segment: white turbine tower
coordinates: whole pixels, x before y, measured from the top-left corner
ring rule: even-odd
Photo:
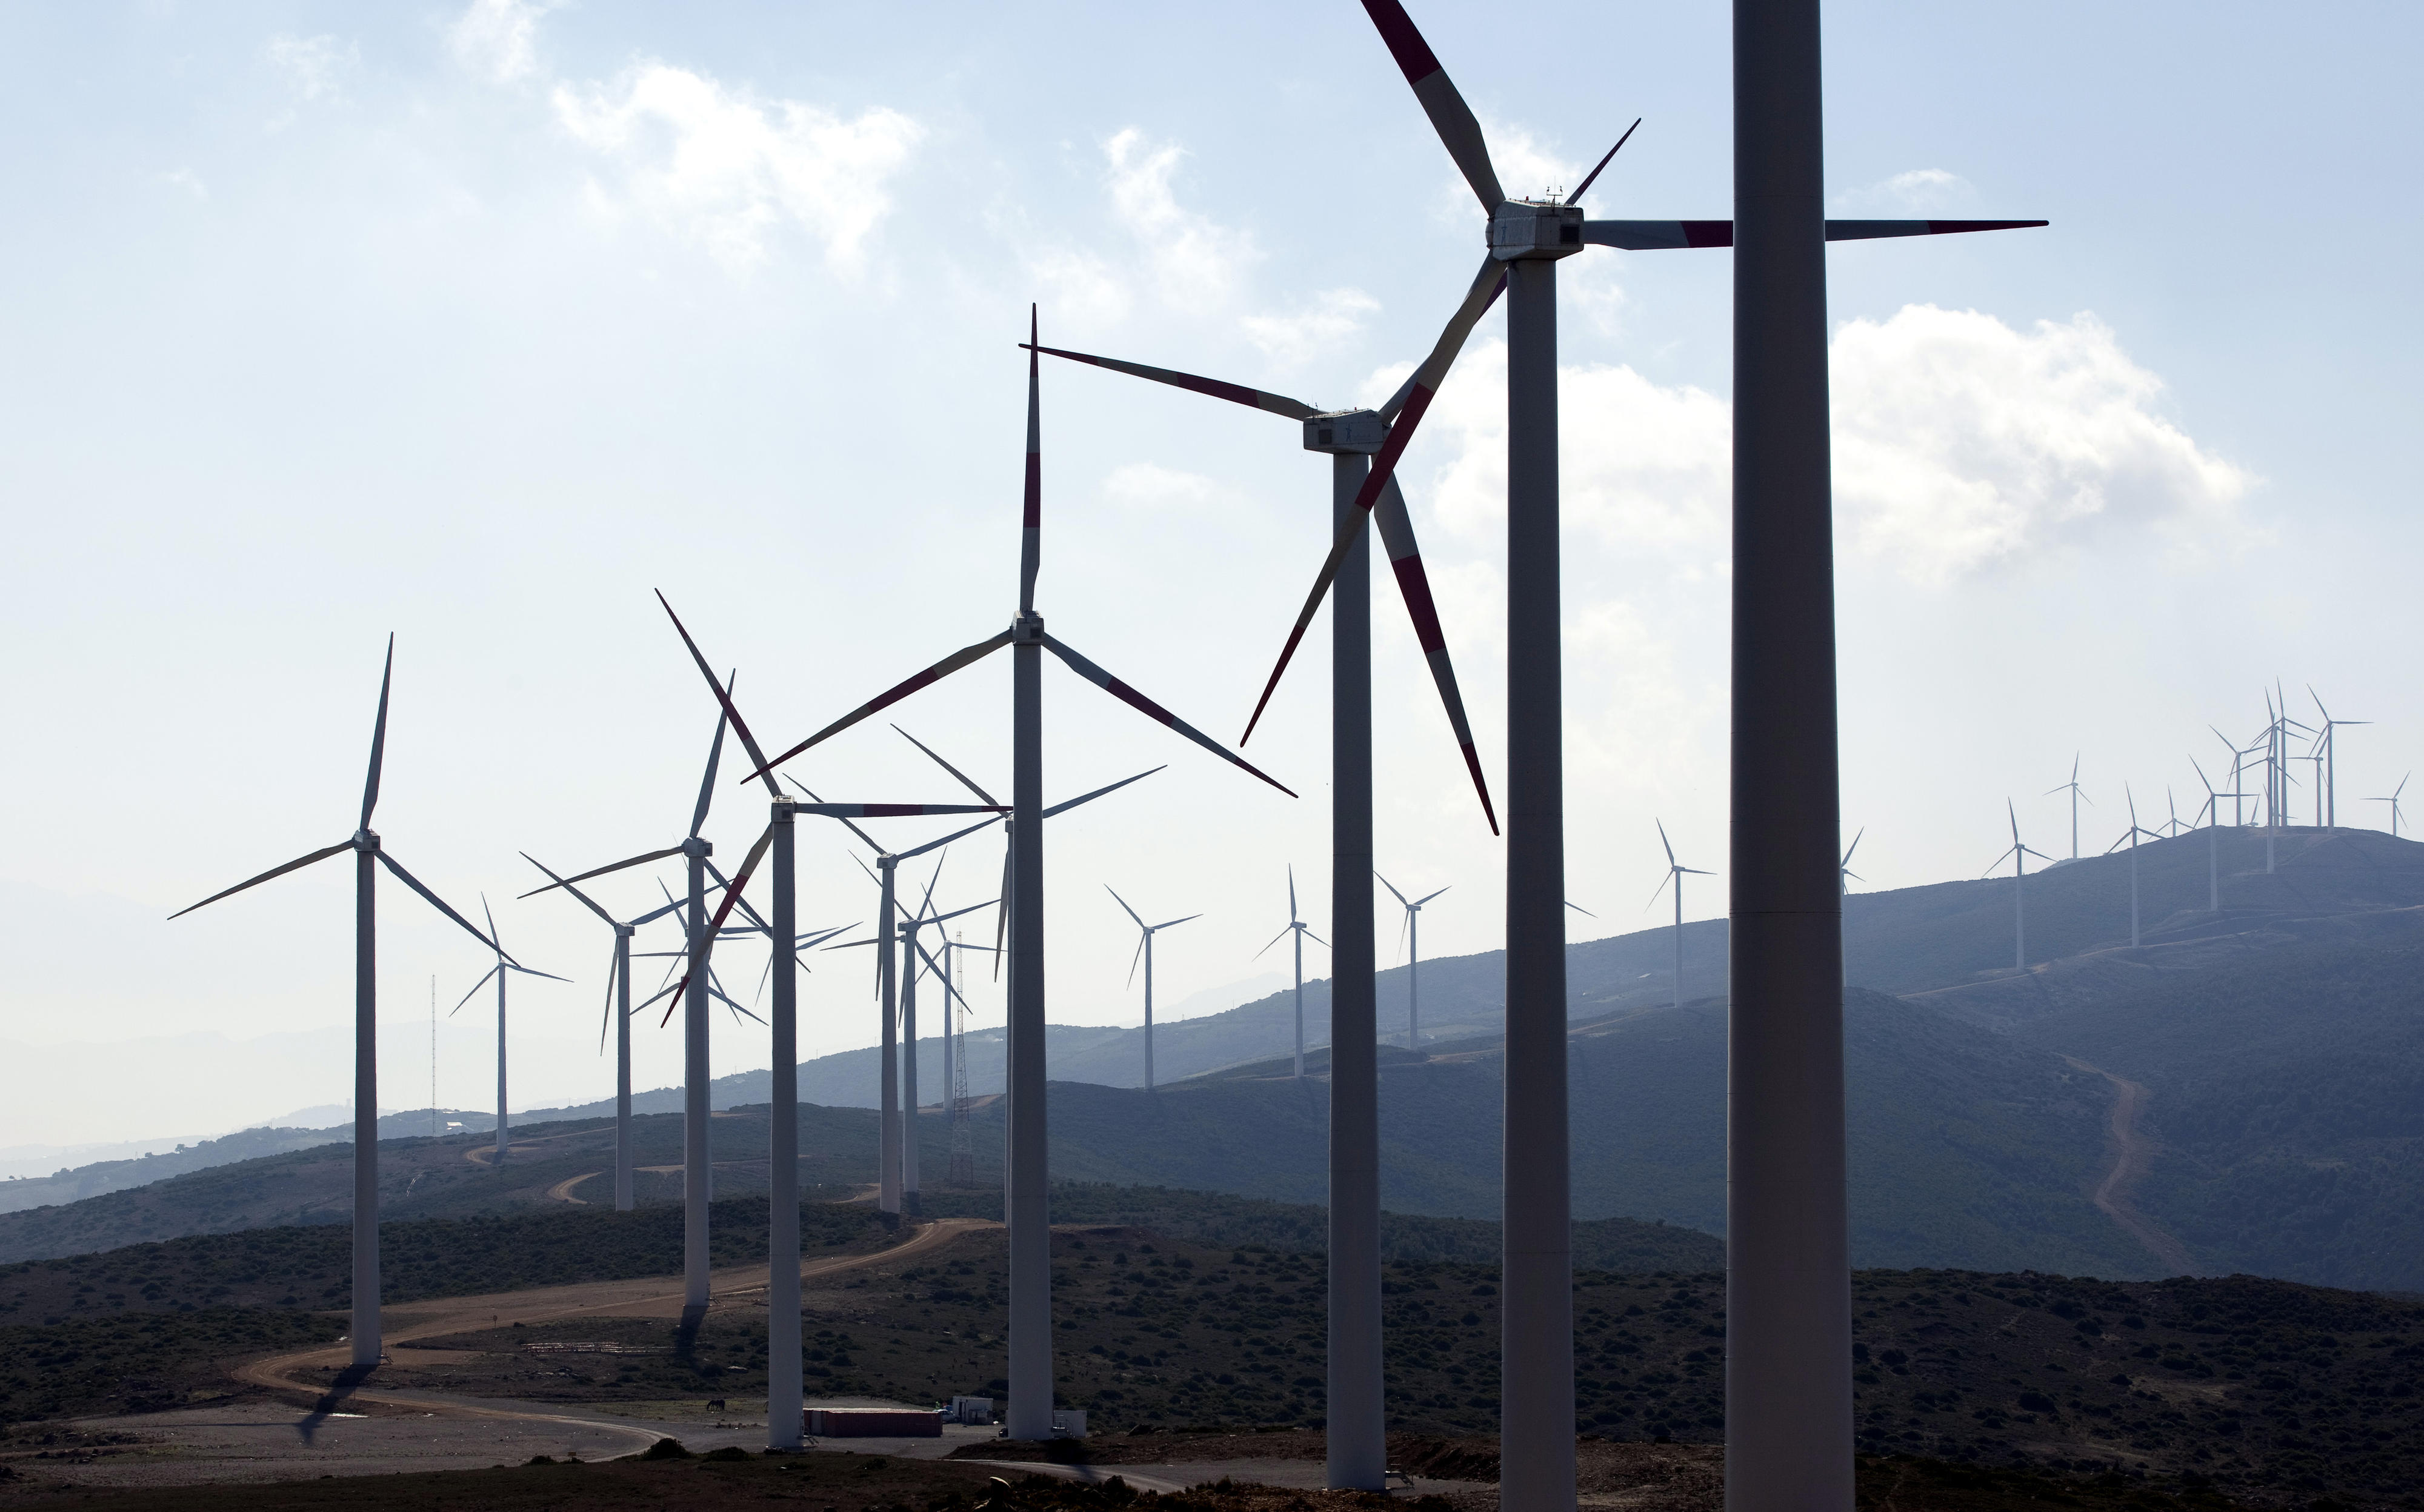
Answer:
[[[617,1211],[630,1211],[634,1205],[634,1164],[630,1122],[631,1074],[630,1021],[633,1011],[630,970],[631,940],[639,927],[680,909],[678,900],[624,922],[525,851],[523,857],[550,878],[552,883],[586,906],[614,931],[601,1035],[601,1054],[608,1028],[614,1032],[616,1049],[614,1202]]]
[[[1292,869],[1289,866],[1287,885],[1290,914],[1289,923],[1252,958],[1257,959],[1282,939],[1293,935],[1295,1029],[1293,1076],[1300,1081],[1304,1074],[1304,1030],[1302,947],[1304,940],[1310,933],[1310,926],[1299,918]],[[1315,934],[1314,941],[1328,947],[1327,943]]]
[[[1159,931],[1202,916],[1195,915],[1150,926],[1107,883],[1106,888],[1140,931],[1140,941],[1131,964],[1129,982],[1133,984],[1139,962],[1142,964],[1144,979],[1144,1086],[1149,1091],[1156,1087],[1154,1050],[1153,990],[1154,982],[1154,938]]]
[[[1663,820],[1655,821],[1667,862],[1666,873],[1644,910],[1654,905],[1657,898],[1672,884],[1674,919],[1672,936],[1672,1006],[1680,1011],[1682,1000],[1682,877],[1685,875],[1710,875],[1714,873],[1682,866],[1677,860],[1670,844],[1663,830]]]
[[[2390,796],[2372,798],[2367,801],[2384,802],[2390,805],[2390,833],[2393,838],[2398,837],[2400,816],[2400,797],[2408,779],[2412,775],[2412,772],[2402,777],[2400,782]]]
[[[367,776],[357,830],[348,839],[308,854],[215,894],[169,916],[176,917],[348,850],[355,853],[356,891],[355,1140],[351,1291],[350,1373],[367,1373],[381,1357],[380,1279],[378,1246],[375,915],[375,876],[380,865],[493,952],[500,947],[411,875],[382,848],[381,836],[368,829],[379,793],[392,668],[393,635],[390,636]]]
[[[2047,791],[2046,796],[2067,791],[2070,796],[2071,841],[2071,862],[2079,861],[2079,804],[2085,796],[2078,781],[2081,755],[2075,752],[2073,772],[2067,782]]]
[[[2340,726],[2369,724],[2369,721],[2337,720],[2331,716],[2308,684],[2308,692],[2324,718],[2318,742],[2320,748],[2324,819],[2325,825],[2336,827],[2336,729]]]
[[[2016,812],[2007,798],[2007,816],[2010,820],[2013,838],[2013,845],[1992,863],[1985,875],[1990,876],[2005,858],[2013,859],[2015,866],[2015,920],[2016,969],[2025,969],[2023,889],[2025,859],[2032,854],[2050,863],[2055,859],[2026,846],[2017,834]]]
[[[499,944],[496,948],[496,962],[489,972],[484,975],[449,1012],[449,1018],[457,1011],[493,978],[496,983],[497,1038],[497,1106],[493,1166],[501,1169],[506,1161],[510,1145],[508,1125],[506,1023],[507,1008],[506,977],[511,971],[560,981],[568,979],[519,965],[507,959]],[[501,932],[497,929],[484,894],[481,899],[491,941],[501,941]]]
[[[1374,874],[1400,903],[1405,913],[1401,934],[1408,947],[1409,1014],[1407,1035],[1407,1047],[1419,1053],[1418,1005],[1419,934],[1419,914],[1422,907],[1450,888],[1443,887],[1420,899],[1410,900],[1376,870]]]
[[[2133,795],[2125,782],[2125,798],[2128,802],[2130,822],[2129,830],[2108,849],[2107,855],[2126,843],[2129,848],[2130,915],[2130,947],[2137,949],[2141,944],[2139,876],[2137,843],[2141,836],[2150,839],[2159,839],[2162,837],[2159,833],[2142,828],[2136,820]]]

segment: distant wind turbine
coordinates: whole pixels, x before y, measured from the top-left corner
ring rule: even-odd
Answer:
[[[2401,813],[2400,799],[2406,782],[2413,772],[2403,776],[2391,796],[2371,798],[2368,801],[2384,802],[2390,804],[2391,836],[2395,838],[2399,834],[2399,825]]]
[[[2324,811],[2324,823],[2336,828],[2336,729],[2342,726],[2368,724],[2369,721],[2337,720],[2331,716],[2308,684],[2308,692],[2324,718],[2319,740],[2322,758],[2321,768]]]
[[[1409,1016],[1406,1044],[1410,1050],[1419,1050],[1418,1014],[1419,913],[1423,906],[1450,889],[1444,886],[1423,898],[1411,901],[1376,870],[1374,874],[1400,903],[1406,914],[1400,934],[1408,946]]]
[[[1668,864],[1666,872],[1648,906],[1654,905],[1657,897],[1673,884],[1674,902],[1672,1004],[1679,1011],[1682,1003],[1682,912],[1681,878],[1684,875],[1713,875],[1707,871],[1683,867],[1677,861],[1670,843],[1663,832],[1663,820],[1657,820],[1657,828]]]
[[[1287,876],[1290,919],[1287,925],[1256,954],[1256,959],[1283,938],[1293,935],[1295,1029],[1294,1077],[1300,1081],[1304,1074],[1304,1037],[1302,945],[1310,931],[1310,926],[1299,918],[1291,865]],[[1313,936],[1316,944],[1328,945],[1317,936]]]
[[[368,829],[379,793],[392,668],[393,636],[390,636],[368,771],[357,830],[348,839],[308,854],[215,894],[169,916],[173,918],[346,851],[355,852],[356,892],[355,1139],[350,1351],[352,1368],[365,1371],[377,1365],[381,1355],[380,1285],[377,1219],[378,1106],[376,1074],[375,875],[380,865],[493,952],[501,947],[412,876],[382,848],[381,836]]]
[[[1154,979],[1153,954],[1154,938],[1159,931],[1202,916],[1194,915],[1150,926],[1107,883],[1106,888],[1140,931],[1140,942],[1132,962],[1129,981],[1133,983],[1139,961],[1142,963],[1145,981],[1144,1005],[1144,1057],[1145,1087],[1149,1091],[1156,1087],[1154,1053],[1153,988]]]
[[[496,963],[450,1011],[449,1017],[457,1011],[493,978],[496,983],[497,1007],[497,1108],[493,1165],[502,1170],[509,1149],[507,1090],[506,1014],[507,1011],[506,975],[512,971],[560,981],[568,980],[509,962],[499,944],[496,948]],[[484,894],[482,901],[491,941],[502,940]]]
[[[2129,802],[2130,824],[2127,833],[2109,849],[2107,854],[2126,843],[2129,848],[2130,906],[2130,945],[2133,949],[2141,946],[2139,879],[2137,842],[2141,836],[2152,839],[2162,838],[2157,832],[2144,829],[2137,822],[2134,808],[2134,798],[2125,782],[2125,797]]]
[[[2030,854],[2050,863],[2054,859],[2027,846],[2021,841],[2017,833],[2016,812],[2007,798],[2007,816],[2010,820],[2013,838],[2013,845],[1991,864],[1985,875],[1991,875],[2005,858],[2013,859],[2015,866],[2015,926],[2016,969],[2025,969],[2023,890],[2025,860]]]
[[[2192,755],[2192,763],[2208,793],[2208,799],[2198,817],[2208,818],[2209,892],[2209,911],[2218,913],[2220,909],[2218,860],[2218,832],[2220,828],[2219,803],[2224,796],[2242,801],[2247,795],[2236,790],[2225,792],[2215,789]]]
[[[2070,796],[2071,834],[2071,854],[2069,859],[2075,862],[2079,859],[2079,804],[2084,796],[2078,781],[2081,756],[2075,752],[2073,772],[2068,782],[2048,791],[2046,795],[2067,791]]]

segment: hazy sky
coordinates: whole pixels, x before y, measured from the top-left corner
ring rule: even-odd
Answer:
[[[998,631],[1014,607],[1027,302],[1047,339],[1343,404],[1382,398],[1432,340],[1475,263],[1479,216],[1359,7],[215,4],[0,9],[0,451],[8,501],[0,901],[10,970],[0,1063],[0,1143],[202,1132],[345,1096],[351,885],[342,860],[168,925],[173,908],[351,831],[385,634],[399,636],[382,830],[397,857],[462,907],[488,894],[516,952],[577,982],[516,988],[516,1102],[594,1097],[605,931],[560,899],[506,903],[535,879],[518,849],[569,868],[675,841],[687,820],[713,708],[649,593],[680,608],[768,741],[786,744],[949,649]],[[1828,10],[1829,196],[1842,214],[2047,216],[2051,230],[1833,252],[1846,827],[1867,826],[1858,869],[1879,887],[1977,873],[2003,845],[2007,794],[2036,848],[2067,853],[2061,780],[2082,750],[2089,846],[2198,784],[2187,761],[2258,726],[2271,678],[2374,724],[2343,735],[2342,820],[2371,824],[2424,740],[2407,683],[2418,338],[2412,7],[2056,3],[2029,8],[1840,3]],[[1592,250],[1562,266],[1571,894],[1609,932],[1646,925],[1662,817],[1696,878],[1687,911],[1724,910],[1729,254]],[[1044,611],[1054,632],[1220,739],[1235,739],[1327,540],[1327,464],[1272,418],[1068,365],[1045,371]],[[1156,947],[1165,1001],[1270,969],[1247,958],[1284,922],[1284,867],[1327,931],[1326,637],[1316,632],[1248,755],[1304,795],[1290,802],[1055,670],[1046,675],[1048,797],[1168,761],[1167,772],[1055,825],[1049,843],[1052,1019],[1133,1023],[1132,933],[1104,883],[1156,917],[1204,913]],[[1730,204],[1727,8],[1539,5],[1520,30],[1495,7],[1423,3],[1414,13],[1485,123],[1510,191],[1570,183],[1637,114],[1647,121],[1590,197],[1596,215],[1719,216]],[[1492,781],[1501,781],[1503,348],[1496,316],[1481,326],[1402,471]],[[1499,865],[1386,578],[1375,583],[1379,864],[1401,886],[1453,889],[1424,915],[1427,954],[1492,948],[1501,935]],[[426,1100],[430,977],[444,1009],[486,967],[479,948],[391,884],[381,907],[389,1106]],[[917,695],[901,722],[988,781],[1008,785],[1008,660]],[[800,764],[828,797],[950,800],[949,783],[875,723]],[[820,1051],[873,1037],[864,952],[817,963],[802,1038]],[[869,918],[872,892],[833,831],[803,849],[805,920]],[[475,1003],[446,1034],[441,1100],[485,1101],[493,1026]],[[991,896],[999,844],[954,850],[939,896],[948,907]],[[709,832],[726,860],[746,849],[763,807],[727,781]],[[718,1073],[764,1062],[755,1026],[717,1031]],[[649,1018],[641,1083],[674,1080],[678,1047]],[[636,873],[608,890],[636,913],[656,884]]]

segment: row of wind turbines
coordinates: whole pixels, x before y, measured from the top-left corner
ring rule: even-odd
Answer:
[[[1008,833],[1008,1434],[1039,1440],[1053,1432],[1045,1027],[1043,668],[1046,654],[1090,683],[1272,788],[1293,793],[1049,632],[1036,608],[1043,532],[1038,359],[1043,354],[1179,387],[1300,423],[1304,449],[1330,456],[1332,541],[1239,743],[1268,706],[1313,617],[1332,605],[1332,995],[1327,1384],[1328,1485],[1379,1491],[1385,1479],[1373,903],[1368,517],[1377,528],[1481,804],[1498,831],[1395,470],[1475,324],[1507,295],[1506,1056],[1500,1503],[1511,1512],[1570,1512],[1576,1503],[1565,952],[1556,263],[1590,248],[1731,248],[1734,261],[1733,637],[1729,1058],[1728,1504],[1739,1509],[1849,1509],[1853,1501],[1847,1225],[1843,1186],[1840,854],[1826,374],[1826,243],[2042,225],[2043,221],[1826,221],[1817,0],[1737,0],[1734,37],[1735,220],[1589,220],[1580,201],[1631,130],[1572,192],[1514,198],[1502,188],[1484,131],[1399,0],[1363,0],[1381,40],[1484,214],[1483,260],[1432,351],[1378,409],[1326,411],[1280,395],[1161,368],[1041,346],[1031,316],[1017,612],[1006,629],[965,646],[769,759],[685,629],[693,660],[753,764],[744,781],[762,782],[769,822],[726,881],[710,916],[702,815],[680,843],[550,884],[681,856],[682,977],[661,995],[684,1016],[686,1298],[706,1303],[707,1040],[713,949],[762,867],[771,897],[742,915],[773,950],[772,1184],[796,1186],[796,820],[984,814]],[[1007,804],[954,772],[977,803],[955,804],[827,804],[774,769],[1006,645],[1013,653],[1012,786]],[[355,836],[251,880],[231,893],[349,850],[357,855],[357,1189],[353,1359],[366,1372],[378,1361],[375,880],[383,866],[514,969],[496,939],[414,882],[369,829],[385,727],[385,681],[371,777]],[[797,1212],[775,1202],[769,1294],[770,1445],[800,1439]],[[901,933],[893,871],[917,851],[875,850],[886,1105],[894,1105]],[[901,1150],[897,1105],[885,1107],[885,1192],[897,1204]],[[629,1002],[628,934],[637,925],[583,898],[616,932],[618,1007]]]

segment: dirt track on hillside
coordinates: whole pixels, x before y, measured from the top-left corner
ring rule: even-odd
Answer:
[[[383,1339],[391,1349],[420,1340],[476,1329],[572,1317],[647,1317],[678,1320],[683,1313],[682,1279],[677,1275],[395,1304],[382,1309]],[[997,1226],[981,1218],[943,1218],[919,1225],[899,1244],[872,1252],[803,1261],[803,1281],[821,1280],[872,1265],[895,1263],[945,1245],[964,1232]],[[297,1377],[299,1372],[345,1367],[348,1349],[334,1347],[274,1356],[243,1363],[231,1374],[240,1382],[279,1391],[305,1393],[322,1400],[318,1411],[331,1409],[329,1383]],[[407,1407],[441,1415],[548,1422],[570,1421],[573,1414],[539,1412],[524,1409],[434,1403],[425,1395],[381,1393],[372,1379],[341,1393],[345,1403]],[[710,1273],[710,1313],[759,1304],[770,1281],[767,1265],[735,1266]],[[636,1447],[644,1447],[655,1435],[628,1428]]]
[[[2155,1144],[2136,1127],[2149,1097],[2146,1088],[2068,1055],[2064,1060],[2080,1071],[2104,1077],[2115,1090],[2107,1130],[2113,1148],[2113,1162],[2091,1196],[2095,1204],[2175,1275],[2196,1275],[2202,1273],[2183,1244],[2138,1210],[2133,1200],[2134,1187],[2150,1167]]]

